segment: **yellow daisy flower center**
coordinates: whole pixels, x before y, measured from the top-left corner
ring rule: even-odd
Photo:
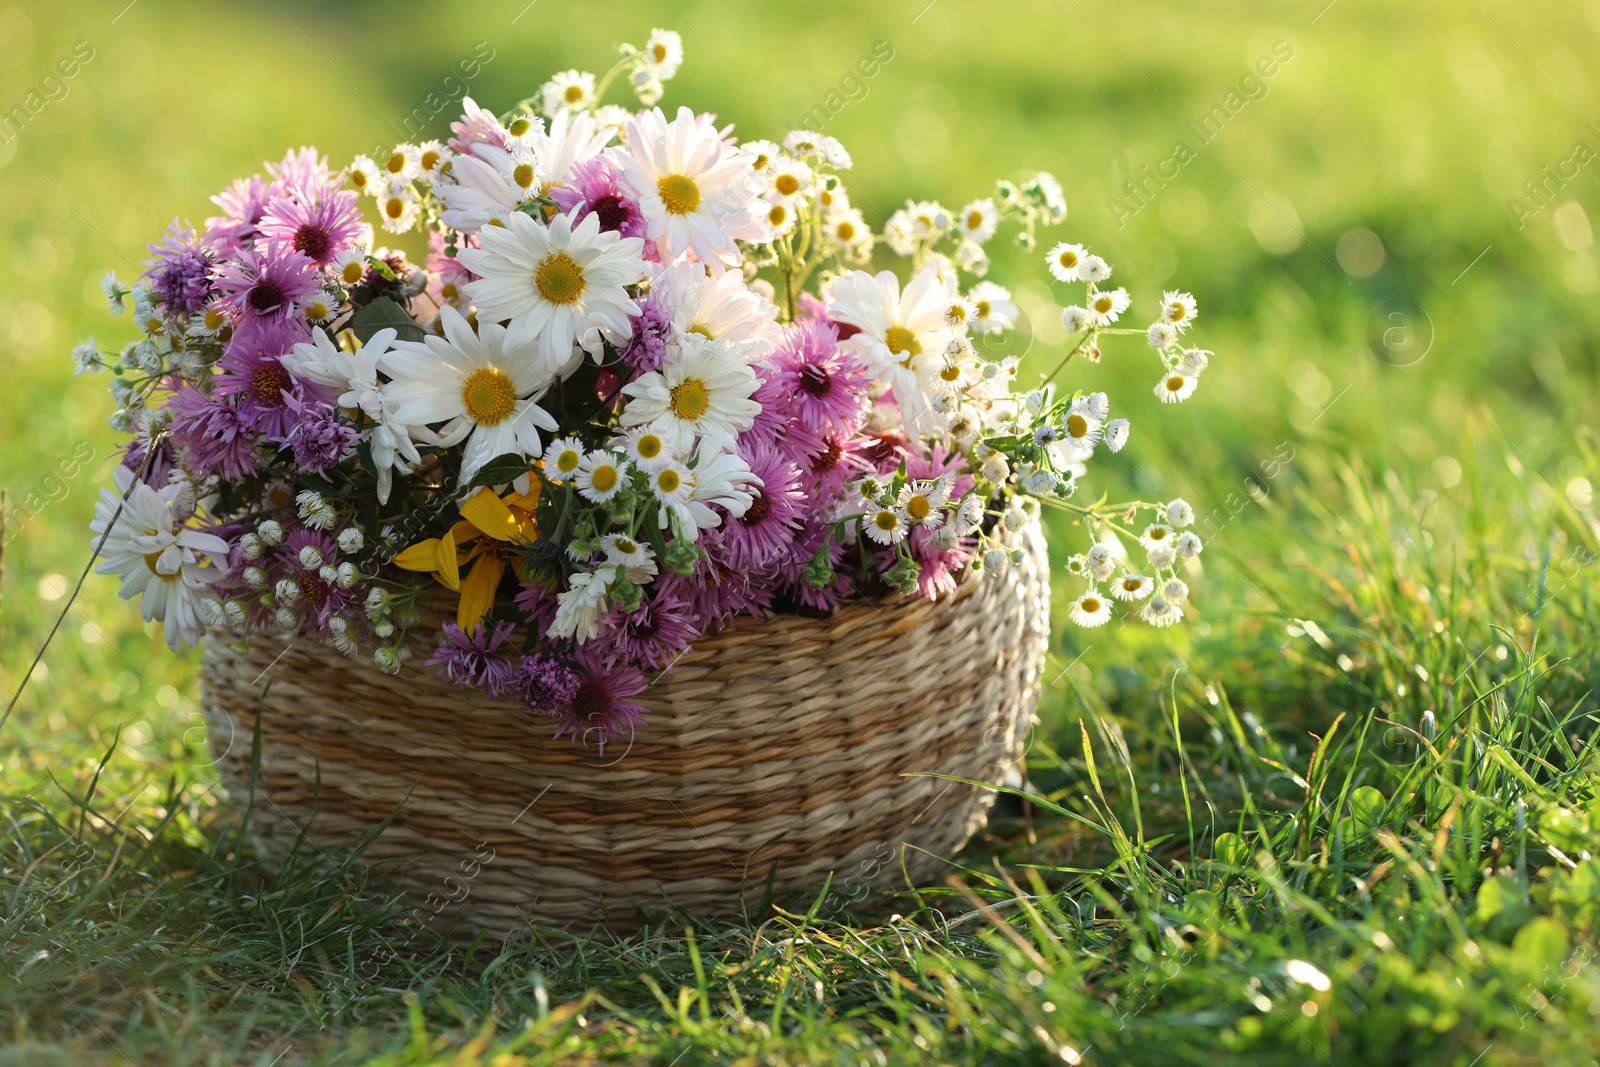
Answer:
[[[535,179],[535,167],[530,163],[521,163],[513,169],[513,179],[520,188],[527,189],[531,187]]]
[[[836,235],[842,241],[848,242],[853,239],[855,232],[855,228],[852,222],[847,220],[839,223],[836,229]]]
[[[656,43],[652,50],[654,61],[658,64],[665,62],[668,55],[668,48],[662,43]]]
[[[1177,375],[1173,375],[1166,380],[1165,387],[1171,392],[1175,393],[1181,391],[1184,385],[1184,380],[1182,376]]]
[[[368,183],[368,176],[364,171],[357,169],[352,172],[350,178],[353,185],[358,189],[365,188]]]
[[[402,198],[396,197],[391,197],[386,201],[384,210],[386,215],[391,219],[399,219],[404,215],[406,208],[406,203]]]
[[[788,215],[788,211],[783,205],[779,204],[772,207],[769,211],[769,223],[775,227],[780,226],[784,223]]]
[[[899,519],[895,512],[884,510],[878,512],[874,517],[874,523],[877,528],[884,531],[892,531],[899,526]]]
[[[1076,252],[1069,249],[1061,252],[1058,258],[1058,262],[1062,267],[1070,270],[1076,267],[1079,262],[1079,258]]]
[[[798,191],[800,186],[798,178],[789,172],[779,176],[775,183],[776,191],[785,196],[792,195]]]
[[[581,85],[573,84],[567,87],[564,92],[564,99],[569,104],[575,104],[581,101],[584,97],[584,91]]]
[[[1132,592],[1136,591],[1141,587],[1142,583],[1138,578],[1129,577],[1122,580],[1122,587],[1125,591]]]
[[[987,301],[977,301],[975,305],[975,313],[980,318],[985,318],[989,316],[991,312],[991,304]]]
[[[1100,295],[1095,299],[1094,306],[1096,312],[1103,314],[1110,312],[1114,306],[1114,300],[1108,295]]]
[[[525,135],[531,127],[531,121],[525,117],[520,117],[513,120],[508,127],[508,133],[513,137],[519,138]]]
[[[618,485],[618,472],[616,467],[609,465],[603,465],[595,468],[591,477],[591,484],[596,491],[604,493],[612,490]]]
[[[575,303],[584,292],[585,284],[583,269],[566,252],[556,252],[541,262],[535,273],[535,284],[541,296],[550,303],[563,305]]]
[[[226,315],[220,310],[216,308],[208,308],[205,313],[204,321],[205,327],[209,330],[218,330],[226,323]]]
[[[442,158],[440,153],[434,150],[430,150],[423,153],[421,157],[421,165],[424,170],[431,172],[437,167]]]
[[[667,174],[658,181],[658,192],[667,211],[672,214],[683,215],[694,211],[701,202],[701,194],[695,182],[690,178],[681,174]]]
[[[1098,612],[1102,606],[1100,599],[1093,597],[1085,597],[1080,603],[1080,608],[1086,613],[1092,614]]]
[[[908,518],[916,522],[924,521],[932,512],[932,503],[926,495],[917,494],[910,497],[905,508]]]
[[[386,164],[386,168],[390,174],[399,174],[405,169],[406,163],[406,158],[404,154],[400,152],[396,152],[391,155]]]
[[[666,495],[674,493],[680,488],[681,480],[676,471],[669,468],[658,473],[656,479],[657,488]]]
[[[922,353],[922,347],[913,331],[905,326],[895,325],[886,330],[885,339],[886,344],[892,354],[903,356],[902,365],[909,366],[911,358]]]
[[[627,555],[631,555],[635,553],[638,547],[636,543],[624,537],[619,537],[613,543],[615,548],[620,554]]]
[[[983,214],[979,211],[975,210],[969,213],[967,220],[967,225],[968,229],[976,230],[980,227],[983,221]]]
[[[475,369],[464,379],[461,394],[464,413],[478,425],[493,426],[511,416],[515,409],[517,398],[515,388],[508,376],[497,368],[488,366]]]
[[[572,449],[568,449],[561,452],[556,459],[556,466],[558,471],[564,474],[569,474],[578,468],[580,457],[577,451]]]
[[[158,578],[167,582],[172,582],[178,580],[179,574],[163,574],[156,568],[161,554],[159,551],[155,553],[145,554],[143,558],[149,571]]]
[[[959,365],[951,364],[941,370],[940,376],[942,381],[949,382],[954,382],[958,381],[961,375],[961,369]]]
[[[341,280],[347,285],[356,285],[362,280],[366,272],[365,262],[359,261],[353,261],[344,265],[341,271]]]
[[[636,452],[639,457],[647,460],[656,458],[662,452],[662,442],[660,438],[654,435],[646,435],[639,438],[636,445]]]
[[[1066,418],[1065,426],[1068,436],[1076,439],[1080,439],[1086,436],[1089,430],[1088,420],[1081,414],[1073,413]]]
[[[709,392],[704,382],[698,379],[691,378],[685,380],[671,390],[669,405],[674,415],[685,421],[692,422],[702,418],[709,408],[710,400]]]

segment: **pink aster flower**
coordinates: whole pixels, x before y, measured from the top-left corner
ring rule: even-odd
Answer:
[[[451,123],[452,136],[447,143],[457,154],[470,155],[475,144],[488,144],[502,149],[508,144],[508,134],[494,113],[479,107],[469,95],[462,100],[464,111],[462,119]]]
[[[338,253],[355,245],[365,234],[356,192],[332,190],[315,195],[277,197],[270,202],[259,222],[257,252],[266,252],[269,241],[281,243],[306,256],[318,267],[324,267]]]
[[[644,601],[634,613],[614,611],[602,616],[600,640],[595,644],[609,646],[612,661],[641,664],[657,669],[666,669],[689,648],[692,641],[700,636],[689,603],[675,596],[659,591],[655,596]]]
[[[514,691],[519,662],[511,656],[512,649],[504,647],[514,628],[510,623],[501,621],[492,628],[477,625],[470,635],[453,623],[444,623],[438,646],[425,664],[436,668],[437,676],[464,688],[477,689],[492,699],[498,699]]]
[[[645,725],[647,708],[628,699],[645,691],[649,685],[643,673],[628,665],[607,666],[599,653],[581,647],[574,656],[574,664],[580,676],[579,684],[571,699],[556,710],[557,729],[554,736],[570,735],[573,743],[594,741],[602,754],[606,744],[624,736],[630,737],[636,729]]]
[[[221,306],[237,319],[239,332],[248,333],[264,324],[284,322],[317,293],[319,278],[314,261],[307,255],[285,244],[270,243],[259,251],[248,249],[241,251],[235,260],[224,262],[216,270],[216,282],[223,295]]]
[[[302,323],[279,323],[268,326],[247,337],[236,336],[225,355],[218,361],[213,382],[213,396],[230,399],[240,413],[243,422],[258,434],[279,440],[286,438],[294,426],[299,406],[312,401],[326,402],[331,399],[322,388],[295,378],[280,360],[282,355],[293,350],[294,344],[309,341],[309,329]]]
[[[257,174],[249,178],[236,180],[211,200],[222,210],[223,215],[206,218],[205,243],[220,257],[231,258],[250,247],[257,235],[256,228],[271,199],[280,192],[272,184]]]
[[[283,190],[295,196],[307,199],[315,199],[323,190],[340,183],[331,169],[325,156],[320,155],[314,147],[307,146],[287,151],[281,163],[265,163],[265,168]]]
[[[511,682],[511,688],[528,707],[553,714],[561,707],[570,703],[577,694],[582,678],[559,658],[546,652],[523,656],[515,669]]]
[[[170,314],[187,318],[202,308],[211,292],[212,253],[201,242],[191,227],[175,218],[169,226],[161,241],[147,246],[154,258],[145,262],[145,276],[156,299]]]
[[[741,452],[762,486],[753,490],[752,502],[742,516],[725,516],[721,528],[723,558],[734,567],[758,572],[766,569],[785,554],[800,528],[804,499],[801,487],[802,472],[788,458],[774,448],[760,447]]]
[[[854,355],[839,349],[837,328],[832,324],[815,318],[800,321],[785,328],[774,356],[783,395],[788,401],[788,408],[803,427],[817,435],[850,435],[859,427],[867,411],[868,370]]]
[[[260,456],[251,422],[233,405],[224,400],[206,395],[185,384],[169,401],[165,410],[171,414],[170,435],[186,466],[196,473],[220,473],[229,481],[237,481],[254,474],[259,468]]]
[[[638,203],[623,192],[618,183],[620,172],[603,156],[597,156],[575,163],[566,182],[552,188],[550,194],[564,213],[577,208],[576,223],[591,213],[599,215],[601,230],[615,232],[624,237],[645,238],[647,228]],[[646,244],[646,250],[653,251],[653,246]]]

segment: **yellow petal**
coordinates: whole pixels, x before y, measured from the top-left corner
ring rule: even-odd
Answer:
[[[495,553],[486,553],[477,559],[467,577],[460,582],[457,625],[470,634],[492,608],[495,595],[505,570],[505,564]]]
[[[450,590],[458,590],[460,585],[459,571],[456,554],[456,545],[453,532],[449,532],[436,542],[436,556],[435,569],[438,580]]]
[[[393,563],[402,569],[421,572],[432,572],[438,569],[437,563],[439,539],[430,538],[408,547],[393,558]]]
[[[461,520],[454,524],[449,531],[458,546],[473,541],[480,536],[479,530],[471,523],[465,520]]]
[[[485,535],[501,541],[521,540],[517,521],[508,505],[487,488],[481,488],[462,504],[459,510],[464,518]]]

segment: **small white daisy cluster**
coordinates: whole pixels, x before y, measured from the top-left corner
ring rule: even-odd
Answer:
[[[708,113],[656,106],[684,59],[679,35],[658,29],[601,75],[564,70],[503,114],[466,100],[448,135],[333,168],[313,149],[299,149],[213,198],[220,211],[198,231],[174,222],[133,285],[106,279],[112,310],[133,312],[138,338],[112,357],[91,340],[72,353],[79,373],[108,371],[119,408],[113,424],[133,437],[95,519],[111,572],[176,647],[213,632],[311,637],[391,673],[404,667],[406,627],[441,600],[455,610],[428,665],[453,683],[551,715],[558,735],[606,738],[643,724],[644,670],[666,670],[700,638],[741,616],[827,609],[889,589],[932,598],[953,592],[968,573],[1020,563],[1042,507],[1068,512],[1097,542],[1071,565],[1093,583],[1072,614],[1084,626],[1105,621],[1102,586],[1160,627],[1179,620],[1188,592],[1176,568],[1200,551],[1187,504],[1077,504],[1074,493],[1092,463],[1124,448],[1130,431],[1104,392],[1060,389],[1053,379],[1080,350],[1093,359],[1130,304],[1125,291],[1101,289],[1112,268],[1077,245],[1056,245],[1049,262],[1058,280],[1087,283],[1086,302],[1063,315],[1077,341],[1055,373],[1020,391],[1018,360],[980,352],[1021,317],[1008,289],[988,280],[988,245],[1008,226],[1025,249],[1068,211],[1059,182],[1041,173],[950,211],[935,201],[908,201],[876,236],[845,191],[851,156],[836,139],[807,130],[742,142]],[[1147,337],[1165,363],[1171,401],[1186,398],[1209,355],[1178,343],[1196,314],[1192,296],[1171,291]],[[375,231],[426,236],[422,262],[374,244]],[[1118,532],[1143,544],[1148,562],[1135,570],[1116,546]],[[1128,524],[1147,509],[1161,512],[1139,535]],[[603,102],[625,85],[636,107]]]
[[[1189,586],[1177,574],[1178,563],[1196,558],[1204,548],[1200,536],[1187,529],[1195,520],[1191,506],[1180,498],[1156,507],[1159,520],[1148,524],[1138,535],[1138,542],[1145,554],[1145,567],[1135,566],[1113,528],[1103,528],[1099,539],[1087,553],[1073,556],[1068,560],[1068,572],[1088,579],[1089,587],[1075,599],[1069,616],[1076,625],[1091,628],[1105,624],[1112,616],[1112,600],[1125,602],[1140,620],[1159,628],[1173,625],[1183,619],[1183,605],[1189,597]]]

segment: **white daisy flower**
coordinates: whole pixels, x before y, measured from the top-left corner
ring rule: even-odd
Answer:
[[[574,436],[564,436],[551,441],[546,447],[543,454],[543,478],[554,484],[563,484],[576,475],[587,454],[582,442]]]
[[[1154,590],[1154,582],[1150,577],[1134,574],[1125,574],[1115,580],[1111,587],[1112,595],[1123,601],[1135,601],[1143,599],[1151,594]]]
[[[980,245],[988,241],[995,234],[999,221],[999,211],[993,199],[985,198],[972,201],[963,208],[959,217],[959,229],[963,237]]]
[[[511,200],[517,204],[539,195],[545,190],[549,173],[544,161],[533,148],[523,144],[514,143],[504,148],[485,143],[473,146],[474,162],[485,164],[494,169],[503,186],[488,185],[488,191],[497,194],[502,201]],[[457,179],[457,184],[441,186],[441,199],[451,204],[461,199],[460,190],[471,168],[464,158],[458,167],[452,166],[452,173]],[[542,125],[530,128],[542,133]],[[502,217],[497,224],[504,225],[506,221]],[[535,139],[538,134],[530,134],[529,140]],[[475,183],[475,188],[484,183]]]
[[[1115,323],[1123,312],[1129,305],[1130,299],[1126,289],[1120,289],[1094,293],[1089,297],[1088,310],[1095,324],[1103,326]]]
[[[735,452],[718,450],[709,452],[702,448],[694,462],[694,485],[691,498],[679,514],[678,528],[681,535],[696,541],[699,530],[721,526],[722,516],[708,505],[716,505],[735,517],[743,516],[748,511],[761,487],[761,481],[751,470],[747,462]]]
[[[1171,546],[1177,534],[1169,524],[1157,522],[1149,525],[1139,536],[1139,542],[1147,551],[1155,548]]]
[[[1090,398],[1084,397],[1076,400],[1070,405],[1061,425],[1061,443],[1067,445],[1074,458],[1082,459],[1090,455],[1102,436],[1101,420],[1094,414],[1094,406]]]
[[[623,106],[614,104],[603,105],[595,109],[592,115],[596,130],[604,134],[608,139],[618,137],[622,134],[633,112]]]
[[[205,630],[200,602],[227,573],[228,544],[219,537],[186,527],[187,514],[176,505],[182,486],[170,485],[157,489],[140,481],[125,467],[114,468],[115,493],[103,488],[90,526],[103,559],[96,567],[96,573],[117,575],[122,581],[118,594],[125,600],[139,597],[142,618],[162,623],[167,644],[174,650],[196,644]]]
[[[1167,521],[1171,526],[1180,529],[1191,525],[1194,520],[1194,513],[1192,508],[1183,498],[1176,498],[1167,504],[1164,510]]]
[[[426,141],[418,146],[419,152],[418,162],[420,179],[430,183],[434,182],[443,167],[455,157],[455,152],[442,142],[435,139]]]
[[[600,216],[592,212],[575,226],[569,214],[556,215],[546,228],[520,212],[510,216],[507,227],[489,227],[480,234],[482,248],[460,250],[458,260],[481,279],[468,284],[465,289],[478,308],[479,322],[509,321],[507,340],[536,352],[538,363],[548,376],[564,372],[571,363],[575,344],[596,355],[603,350],[603,338],[619,344],[631,335],[630,317],[640,310],[625,288],[646,276],[641,240],[599,230]]]
[[[1160,315],[1162,321],[1171,325],[1179,332],[1186,330],[1198,314],[1197,303],[1194,297],[1186,292],[1173,290],[1164,292],[1162,299]]]
[[[650,473],[650,488],[660,507],[659,524],[662,529],[668,528],[670,516],[676,508],[685,508],[693,500],[695,485],[694,472],[675,459],[663,464]]]
[[[319,530],[325,530],[331,527],[338,519],[337,511],[318,493],[312,490],[303,490],[296,495],[295,500],[298,518],[308,527]]]
[[[962,499],[952,521],[952,527],[959,536],[968,536],[979,529],[985,517],[985,501],[975,491]]]
[[[1158,571],[1167,569],[1175,565],[1177,558],[1176,550],[1173,544],[1152,546],[1146,550],[1147,560],[1152,568]]]
[[[364,535],[358,527],[351,526],[340,532],[336,539],[336,543],[339,550],[347,554],[352,554],[360,551],[365,543]]]
[[[1111,614],[1111,602],[1092,587],[1075,600],[1069,612],[1069,617],[1074,624],[1087,628],[1099,627],[1109,621]]]
[[[385,158],[381,168],[384,180],[392,185],[397,184],[409,183],[419,177],[422,173],[420,148],[416,145],[403,143],[395,146],[391,153]]]
[[[1088,254],[1082,245],[1064,242],[1054,245],[1045,258],[1050,272],[1056,280],[1069,283],[1083,280],[1082,269],[1085,258]]]
[[[348,171],[348,179],[355,190],[366,195],[375,195],[383,188],[385,181],[383,172],[371,157],[363,154],[355,157]]]
[[[932,404],[938,391],[937,377],[944,364],[942,356],[953,334],[943,318],[954,297],[954,277],[942,277],[927,267],[915,275],[902,290],[897,276],[891,270],[872,275],[856,270],[835,278],[823,293],[830,319],[856,327],[860,331],[841,344],[859,356],[879,382],[892,387],[906,426],[918,435],[945,422]]]
[[[658,426],[652,424],[637,427],[629,432],[623,442],[624,451],[633,464],[646,471],[653,471],[670,462],[676,457],[672,436]]]
[[[734,343],[725,340],[709,341],[695,334],[685,335],[677,361],[645,374],[623,387],[622,392],[630,398],[620,418],[621,426],[630,427],[655,424],[670,436],[677,454],[686,455],[693,451],[696,437],[716,445],[731,445],[740,433],[751,428],[761,408],[751,397],[760,383]]]
[[[1204,546],[1200,537],[1191,531],[1185,531],[1179,535],[1175,543],[1175,548],[1178,556],[1185,559],[1192,558],[1200,554]]]
[[[741,272],[731,271],[714,274],[702,263],[682,262],[660,269],[651,283],[651,292],[670,307],[675,341],[680,343],[686,335],[694,334],[709,340],[725,340],[739,343],[747,361],[769,353],[776,330],[777,307],[771,300],[749,287]]]
[[[957,295],[945,305],[942,318],[945,324],[952,329],[962,334],[966,332],[976,315],[976,310],[970,301]]]
[[[463,155],[451,161],[452,182],[440,182],[434,190],[443,207],[441,219],[445,226],[467,234],[478,234],[486,228],[507,226],[511,217],[518,213],[517,206],[537,185],[540,177],[535,162],[514,163],[510,173],[503,172],[485,159]],[[517,183],[517,166],[528,166],[526,185]],[[479,145],[474,148],[492,148],[488,145]],[[509,158],[502,150],[494,149],[499,153]]]
[[[861,520],[861,528],[871,540],[881,545],[891,545],[899,543],[906,537],[908,530],[907,523],[899,511],[893,508],[878,507],[868,512]]]
[[[597,450],[584,457],[575,477],[574,482],[580,494],[594,503],[605,503],[615,496],[624,483],[628,472],[628,464],[613,453]]]
[[[872,247],[873,235],[860,211],[847,207],[830,209],[824,220],[823,228],[828,237],[843,247],[846,255],[853,258],[861,257]]]
[[[540,87],[541,109],[546,116],[553,117],[564,111],[586,111],[595,104],[596,80],[594,74],[573,69],[558,73]]]
[[[948,502],[952,482],[945,478],[932,481],[914,480],[903,487],[895,503],[895,507],[905,519],[908,525],[931,529],[936,529],[943,525],[946,517],[944,506]]]
[[[895,211],[886,221],[883,232],[885,240],[894,253],[901,256],[910,256],[915,252],[917,239],[909,214],[904,209]]]
[[[360,284],[366,276],[368,269],[368,252],[362,248],[349,248],[341,251],[334,256],[328,265],[327,273],[343,287],[351,288]]]
[[[937,201],[908,202],[907,211],[911,223],[914,236],[919,240],[928,240],[946,233],[954,224],[954,220],[949,210]]]
[[[563,111],[552,119],[547,130],[541,122],[530,136],[533,151],[545,184],[541,188],[547,192],[548,188],[565,184],[575,164],[593,157],[603,152],[616,133],[615,127],[603,125],[586,111]]]
[[[1062,326],[1070,334],[1081,333],[1091,328],[1095,323],[1094,316],[1085,308],[1074,305],[1063,309],[1061,315]]]
[[[388,232],[396,234],[406,233],[415,225],[420,213],[420,206],[416,195],[408,184],[390,184],[377,194],[382,228]]]
[[[835,138],[805,130],[796,130],[789,133],[785,138],[783,147],[793,153],[803,155],[816,154],[834,168],[849,169],[852,165],[852,159],[841,143]]]
[[[386,401],[393,403],[394,418],[425,444],[448,447],[464,443],[460,479],[467,483],[486,462],[511,451],[535,460],[543,453],[539,430],[555,431],[558,423],[537,403],[553,380],[530,347],[515,345],[506,328],[480,319],[477,332],[455,308],[444,307],[438,316],[445,336],[428,336],[421,342],[396,342],[393,350],[380,358],[380,367],[392,380],[381,388]]]
[[[1163,584],[1161,594],[1164,599],[1171,603],[1180,604],[1186,601],[1189,594],[1189,589],[1186,583],[1177,578],[1172,578]]]
[[[1200,349],[1190,349],[1185,351],[1178,368],[1181,373],[1192,378],[1197,378],[1207,368],[1211,354],[1209,351]]]
[[[1184,617],[1180,606],[1157,595],[1146,603],[1140,611],[1140,617],[1153,627],[1164,628],[1176,624]]]
[[[1149,326],[1146,334],[1147,342],[1153,349],[1164,350],[1176,344],[1178,337],[1177,331],[1171,324],[1164,322],[1156,322]]]
[[[1105,441],[1109,450],[1113,453],[1119,453],[1127,442],[1130,432],[1130,425],[1129,420],[1122,418],[1112,420],[1107,424],[1105,434]]]
[[[1085,558],[1085,567],[1090,577],[1097,582],[1108,581],[1115,572],[1117,560],[1112,546],[1104,542],[1098,542],[1090,549]]]
[[[994,331],[1013,328],[1020,310],[1012,301],[1012,295],[1008,289],[991,282],[980,282],[972,287],[967,296],[974,306],[973,332],[980,335]]]
[[[1112,273],[1112,268],[1103,258],[1093,254],[1085,255],[1079,268],[1079,279],[1087,282],[1096,283],[1108,279]]]
[[[657,28],[652,30],[650,36],[642,50],[647,68],[654,77],[661,81],[669,80],[676,74],[683,59],[683,48],[681,36],[677,32],[670,30]]]
[[[324,323],[336,316],[342,308],[342,299],[324,289],[318,289],[301,307],[308,321],[314,324]]]
[[[685,106],[670,123],[658,107],[629,121],[626,136],[629,152],[616,158],[623,170],[622,183],[626,191],[639,201],[649,239],[656,241],[664,261],[678,259],[688,251],[715,271],[740,259],[735,240],[763,238],[767,205],[760,199],[761,177],[752,171],[744,154],[728,150],[709,115],[697,116]]]
[[[1198,384],[1198,379],[1179,370],[1175,370],[1167,373],[1153,390],[1155,396],[1164,403],[1178,403],[1192,396]]]
[[[778,156],[769,163],[764,173],[766,199],[787,202],[810,197],[814,189],[815,176],[811,168],[800,160],[787,156]]]
[[[569,588],[558,595],[556,612],[549,627],[548,636],[556,638],[570,638],[580,645],[598,636],[599,619],[608,606],[610,588],[617,576],[617,567],[607,565],[592,572],[579,571],[568,577]]]

